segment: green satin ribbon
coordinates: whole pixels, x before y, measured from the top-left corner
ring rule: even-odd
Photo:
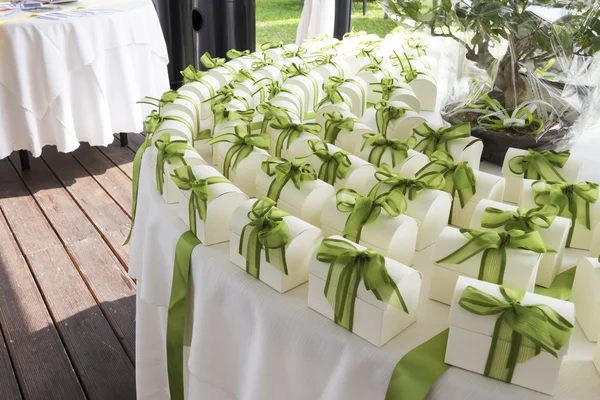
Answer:
[[[271,81],[267,84],[265,86],[268,93],[268,100],[272,100],[280,93],[288,93],[294,97],[299,108],[301,115],[304,113],[304,100],[300,93],[292,90],[288,88],[282,86],[281,82],[276,80],[272,80],[269,78],[262,78],[265,80]]]
[[[397,79],[392,77],[385,77],[379,82],[374,82],[369,85],[375,86],[379,86],[381,90],[374,90],[375,93],[380,93],[382,96],[382,100],[387,101],[391,98],[391,96],[396,89],[404,89],[404,87],[396,85]]]
[[[334,55],[322,53],[318,53],[312,61],[313,66],[319,66],[332,65],[336,68],[339,77],[344,77],[344,71],[342,67],[337,63],[334,60]]]
[[[367,35],[367,32],[363,30],[359,31],[356,31],[354,28],[350,31],[345,33],[343,36],[344,40],[346,38],[356,37],[365,36]]]
[[[561,348],[567,344],[572,334],[573,325],[548,305],[542,304],[527,305],[521,304],[526,292],[521,290],[500,286],[500,292],[503,298],[498,298],[469,285],[463,292],[459,300],[459,306],[471,313],[481,316],[499,315],[495,325],[493,336],[485,368],[484,375],[506,382],[511,382],[516,365],[537,356],[542,349],[557,358]]]
[[[170,397],[171,400],[184,400],[184,344],[187,319],[187,310],[190,270],[191,272],[191,259],[192,253],[195,247],[202,243],[190,230],[181,235],[176,245],[170,298],[167,315],[166,344],[167,366]]]
[[[358,81],[352,78],[346,78],[342,77],[330,76],[328,81],[330,82],[338,87],[342,85],[347,83],[352,84],[359,88],[361,93],[362,98],[361,109],[361,113],[364,113],[366,105],[366,96],[364,88]]]
[[[417,42],[416,43],[411,40],[410,38],[406,40],[406,45],[410,48],[416,50],[418,56],[422,56],[427,55],[427,51],[426,50],[422,44]]]
[[[317,123],[311,123],[301,124],[295,123],[290,120],[279,121],[281,120],[276,119],[271,123],[271,127],[281,131],[277,137],[275,149],[275,156],[280,157],[285,142],[287,150],[289,147],[294,141],[300,137],[303,132],[304,132],[316,135],[320,132],[321,126]]]
[[[362,135],[363,141],[363,145],[361,148],[361,152],[367,148],[371,147],[368,158],[369,162],[379,167],[381,164],[381,160],[386,151],[390,151],[392,162],[392,167],[407,159],[409,150],[416,144],[416,138],[411,136],[404,140],[392,139],[388,139],[385,135],[374,133],[366,133]]]
[[[361,122],[357,118],[351,117],[345,117],[341,112],[337,111],[332,112],[324,113],[325,122],[324,127],[325,132],[324,137],[325,142],[335,144],[337,137],[342,130],[353,132],[354,128],[355,122]]]
[[[539,152],[529,149],[528,154],[513,157],[508,164],[510,171],[517,175],[522,175],[527,179],[543,180],[564,182],[565,180],[556,168],[563,168],[567,162],[570,156],[570,150],[560,152],[556,152],[552,150],[544,150]]]
[[[156,180],[158,192],[162,195],[163,193],[164,179],[164,163],[173,164],[180,163],[187,166],[184,156],[186,151],[191,150],[189,151],[197,152],[186,140],[180,139],[172,140],[170,134],[165,134],[155,141],[154,145],[157,149],[156,172]]]
[[[332,185],[334,185],[337,179],[343,179],[347,176],[352,164],[349,157],[350,153],[341,150],[331,154],[326,142],[319,140],[309,140],[308,144],[313,153],[311,154],[318,158],[322,163],[318,172],[318,178]],[[306,160],[310,155],[296,159],[297,161]]]
[[[376,113],[376,121],[378,132],[385,136],[387,136],[388,125],[392,120],[396,120],[401,118],[405,115],[406,111],[411,111],[412,109],[408,107],[401,107],[395,106],[390,103],[386,101],[381,101],[374,106]]]
[[[436,263],[461,264],[476,255],[483,252],[480,264],[478,279],[497,284],[502,284],[507,260],[506,249],[521,249],[530,251],[541,254],[554,251],[546,247],[538,231],[534,231],[526,232],[518,230],[514,230],[507,232],[497,232],[483,231],[472,229],[460,229],[460,231],[468,240],[465,244],[455,251],[442,259],[436,261]]]
[[[359,244],[363,227],[371,223],[375,222],[383,210],[391,217],[396,217],[407,211],[407,202],[405,196],[398,190],[392,190],[374,197],[366,196],[362,196],[352,189],[344,188],[338,191],[336,195],[336,206],[339,211],[345,213],[350,213],[346,221],[343,233],[343,237]]]
[[[224,105],[217,105],[213,107],[213,116],[214,124],[213,128],[226,121],[230,121],[241,120],[245,123],[244,126],[250,127],[252,123],[254,115],[254,109],[250,109],[242,111],[235,110],[235,111],[227,109]],[[209,139],[213,136],[210,133],[206,139]]]
[[[318,82],[313,76],[309,74],[310,71],[308,66],[305,64],[299,64],[293,63],[283,68],[282,67],[282,72],[286,74],[288,79],[292,77],[299,76],[303,76],[309,79],[313,87],[313,94],[314,92],[313,101],[313,109],[316,109],[318,104],[319,90]]]
[[[242,57],[248,57],[254,59],[260,59],[259,57],[253,54],[248,50],[241,51],[234,49],[230,49],[232,50],[227,51],[226,56],[231,59],[236,59]]]
[[[354,309],[359,283],[363,282],[366,290],[371,291],[377,299],[405,312],[408,313],[408,309],[396,284],[387,272],[384,256],[369,249],[362,251],[358,250],[353,243],[336,239],[324,239],[319,248],[316,260],[330,264],[324,291],[326,297],[334,312],[334,322],[350,331],[353,329]]]
[[[476,193],[476,177],[474,171],[466,161],[455,163],[451,155],[445,151],[439,150],[430,155],[431,162],[426,165],[416,173],[417,177],[424,177],[430,174],[440,173],[444,176],[446,184],[443,190],[451,194],[453,199],[458,196],[460,203],[462,209]]]
[[[246,125],[240,125],[235,127],[235,133],[229,133],[217,136],[207,142],[208,146],[223,142],[229,143],[232,145],[227,152],[223,164],[223,174],[225,178],[229,178],[230,170],[235,170],[241,161],[245,159],[257,148],[265,150],[269,150],[270,138],[268,135],[258,134],[251,134]]]
[[[303,182],[307,182],[317,180],[317,176],[312,166],[295,163],[276,157],[271,157],[262,163],[261,168],[268,176],[276,178],[270,184],[267,194],[267,197],[277,202],[282,190],[290,180],[298,190],[300,190],[300,186]]]
[[[558,206],[560,210],[560,214],[566,217],[570,217],[572,223],[569,232],[567,240],[567,248],[571,245],[572,238],[576,223],[583,225],[586,229],[591,230],[590,204],[594,204],[598,201],[599,193],[599,184],[585,181],[577,184],[571,184],[562,182],[540,181],[532,182],[532,189],[535,203],[539,205],[554,204]]]
[[[498,209],[493,207],[487,207],[482,215],[481,224],[482,228],[493,229],[503,227],[505,231],[520,230],[526,232],[549,228],[559,213],[559,208],[555,205],[550,204],[530,209],[519,208],[515,211]]]
[[[238,71],[237,71],[235,75],[233,77],[232,82],[242,83],[249,80],[256,82],[257,78],[255,76],[252,71],[246,69],[242,69]]]
[[[442,188],[445,183],[442,174],[430,174],[426,176],[413,179],[403,177],[400,173],[392,168],[389,164],[383,163],[377,170],[374,176],[378,182],[370,191],[369,196],[373,198],[379,195],[380,188],[384,185],[390,186],[385,192],[397,190],[404,195],[411,201],[416,199],[420,193],[426,190],[433,190]]]
[[[292,58],[297,57],[304,61],[304,58],[307,52],[307,49],[301,46],[300,46],[295,50],[291,50],[287,49],[281,54],[282,58]]]
[[[252,63],[251,68],[254,71],[274,64],[274,60],[270,57],[265,54],[263,54],[261,59],[260,56],[256,61]]]
[[[226,59],[217,57],[213,58],[208,52],[205,52],[200,59],[201,64],[208,69],[214,69],[220,67],[225,68],[230,74],[235,75],[237,71],[231,66],[226,64]]]
[[[317,110],[320,108],[328,101],[332,104],[346,103],[350,109],[350,105],[349,103],[338,90],[339,86],[338,84],[328,82],[323,84],[322,89],[323,87],[324,96],[322,100],[316,105],[315,110]]]
[[[246,272],[258,279],[260,275],[260,264],[261,252],[264,248],[266,261],[279,270],[282,274],[288,275],[288,270],[285,252],[285,246],[291,242],[291,237],[288,227],[282,217],[291,215],[286,212],[275,207],[276,202],[266,197],[261,197],[254,204],[248,215],[250,222],[245,225],[241,233],[238,252],[246,259]]]
[[[187,66],[189,67],[180,72],[183,78],[183,83],[184,85],[192,82],[196,82],[204,86],[208,90],[210,98],[214,96],[215,92],[213,87],[203,79],[207,74],[209,72],[203,71],[199,71],[195,69],[192,65]]]
[[[218,105],[223,105],[229,103],[234,99],[238,100],[244,105],[247,110],[252,108],[244,97],[239,96],[235,94],[235,90],[232,84],[228,84],[219,89],[216,93],[216,95],[204,101],[205,102],[210,102],[214,107]]]
[[[379,73],[379,72],[383,73],[384,77],[389,78],[390,76],[388,71],[385,67],[382,62],[384,58],[370,57],[370,63],[369,63],[362,67],[358,70],[357,74],[364,71],[369,72],[373,74]]]
[[[158,107],[159,113],[163,106],[167,104],[172,104],[177,99],[181,99],[186,101],[194,107],[196,115],[196,127],[195,132],[200,132],[200,122],[201,118],[199,106],[197,102],[189,96],[183,95],[173,90],[171,90],[166,92],[158,99],[146,96],[141,100],[137,102],[140,103],[149,104]]]
[[[264,43],[260,45],[261,50],[265,51],[266,50],[280,48],[285,49],[285,46],[283,41],[276,41],[278,42],[273,41],[269,41]]]
[[[292,120],[287,111],[279,107],[273,105],[267,102],[261,102],[256,108],[257,112],[263,115],[263,120],[261,123],[261,128],[260,133],[265,134],[270,121],[274,119],[278,121],[283,124],[287,121],[291,122]]]
[[[465,123],[460,125],[449,127],[443,127],[436,130],[432,129],[426,122],[412,129],[414,134],[421,137],[415,146],[415,150],[430,156],[438,150],[449,151],[448,146],[448,142],[461,138],[471,137],[471,128],[470,123]]]
[[[394,51],[394,55],[390,56],[390,60],[396,60],[392,62],[392,66],[400,66],[401,69],[400,74],[408,84],[413,81],[421,74],[425,74],[424,72],[418,71],[413,68],[411,62],[415,58],[410,56],[405,53],[401,56]]]
[[[144,123],[145,129],[147,134],[151,134],[155,133],[160,126],[164,121],[170,120],[179,122],[184,124],[189,129],[191,134],[193,134],[194,130],[193,126],[185,119],[181,117],[177,116],[163,116],[156,110],[152,110],[150,114],[145,118]]]
[[[227,178],[220,176],[214,176],[203,179],[197,179],[192,170],[191,166],[187,165],[178,168],[171,174],[171,178],[178,188],[182,190],[190,190],[189,206],[188,209],[190,230],[194,235],[197,233],[196,220],[196,214],[202,221],[206,221],[207,211],[207,204],[209,197],[209,185],[221,183],[231,183]]]
[[[571,298],[572,287],[576,271],[576,267],[571,267],[573,268],[568,269],[557,275],[552,282],[552,284],[547,288],[540,286],[535,286],[534,292],[541,295],[567,301]]]

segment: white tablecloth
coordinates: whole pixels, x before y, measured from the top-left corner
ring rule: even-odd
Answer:
[[[379,349],[307,307],[307,283],[285,294],[278,293],[229,262],[228,243],[208,247],[199,246],[195,248],[192,258],[189,310],[186,389],[188,399],[239,399],[274,400],[285,399],[370,400],[383,399],[394,367],[404,354],[447,327],[448,306],[428,299],[428,289],[432,265],[430,248],[418,253],[415,267],[423,273],[424,279],[418,321]],[[137,314],[137,387],[139,399],[169,399],[165,347],[167,306],[169,301],[175,245],[186,228],[177,215],[177,205],[166,205],[159,196],[152,181],[153,168],[150,153],[144,157],[140,184],[138,213],[132,243],[130,274],[138,279]],[[450,368],[436,383],[427,398],[434,399],[481,400],[544,399],[548,396],[456,368]],[[600,392],[600,378],[591,362],[594,345],[586,340],[580,328],[576,327],[569,352],[562,366],[555,399],[597,399]],[[564,265],[569,268],[583,252],[569,251]]]
[[[142,132],[145,110],[134,103],[146,95],[158,97],[169,88],[167,70],[168,56],[160,25],[151,0],[128,0],[117,2],[106,0],[88,0],[62,5],[66,7],[111,3],[97,9],[97,14],[77,17],[73,14],[61,13],[61,20],[50,20],[35,18],[0,24],[0,109],[2,113],[0,120],[0,160],[15,150],[27,149],[35,156],[40,156],[43,145],[57,145],[59,151],[74,151],[82,141],[95,145],[107,145],[113,141],[113,132]],[[0,21],[16,18],[26,14],[23,10],[1,17]]]

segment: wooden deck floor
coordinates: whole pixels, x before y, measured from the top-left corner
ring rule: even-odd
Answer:
[[[0,162],[0,399],[89,399],[108,400],[135,399],[135,284],[127,274],[130,247],[122,245],[129,228],[130,218],[132,164],[135,151],[143,139],[140,134],[129,134],[129,147],[121,147],[117,138],[108,148],[95,148],[84,144],[72,154],[59,153],[53,148],[45,148],[41,159],[31,159],[31,169],[23,173],[16,153]]]

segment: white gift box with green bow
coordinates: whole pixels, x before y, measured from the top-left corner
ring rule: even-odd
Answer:
[[[553,156],[551,151],[547,158],[541,153],[530,154],[527,150],[523,150],[515,148],[509,148],[504,159],[502,169],[502,173],[506,180],[506,187],[503,201],[518,204],[524,177],[550,180],[555,181],[563,181],[573,183],[578,182],[579,174],[582,162],[571,157],[567,156],[564,165],[559,154]],[[537,165],[531,165],[532,162]]]
[[[371,290],[367,290],[363,278],[358,283],[355,299],[350,299],[353,303],[353,310],[350,331],[378,347],[382,346],[416,321],[418,313],[418,303],[421,287],[422,279],[419,272],[407,266],[388,258],[383,258],[386,274],[398,290],[405,305],[406,311],[393,305],[379,300]],[[334,309],[325,294],[325,290],[331,263],[317,260],[318,248],[311,258],[309,266],[308,306],[332,321],[336,321]],[[366,251],[365,247],[351,242],[338,236],[328,238],[347,243],[358,251]],[[338,282],[331,281],[329,288],[333,293],[338,290]]]
[[[343,235],[353,211],[347,211],[343,205],[338,206],[338,200],[343,200],[339,195],[327,201],[321,216],[321,228],[325,237],[336,235],[345,237],[354,242],[358,239],[358,243],[385,256],[408,266],[413,266],[419,225],[415,219],[404,214],[392,216],[382,208],[374,221],[364,224],[360,230],[360,234],[357,238],[356,231],[351,231],[348,236]],[[340,212],[340,207],[344,210]]]
[[[333,186],[319,179],[300,182],[298,189],[292,180],[287,181],[283,187],[276,201],[279,208],[315,226],[319,226],[321,213],[324,206],[328,199],[335,195],[335,190]],[[270,187],[276,179],[278,175],[270,176],[262,170],[258,174],[256,180],[256,189],[255,193],[256,197],[265,197],[269,192]]]
[[[322,79],[325,83],[331,76],[340,77],[350,77],[351,73],[350,68],[343,58],[336,56],[329,56],[325,54],[316,53],[310,57],[314,65],[310,72],[311,75],[317,74],[321,76]],[[329,58],[330,62],[326,62]]]
[[[574,302],[577,312],[576,318],[579,324],[589,341],[596,342],[600,334],[600,262],[598,258],[582,257],[578,262],[572,289],[570,301]]]
[[[364,134],[373,132],[369,126],[363,123],[355,115],[348,111],[340,112],[336,110],[332,110],[324,113],[317,113],[316,122],[320,124],[322,128],[320,132],[319,137],[329,143],[333,144],[338,147],[349,152],[353,152],[359,143],[362,143],[362,138]]]
[[[369,103],[374,104],[381,102],[382,100],[391,101],[398,101],[406,104],[416,112],[420,112],[421,108],[420,102],[413,90],[409,85],[397,77],[391,77],[393,78],[384,79],[378,82],[373,80],[369,84]]]
[[[450,194],[442,190],[425,188],[417,193],[412,199],[409,193],[405,195],[407,202],[407,209],[404,214],[415,219],[418,225],[418,231],[416,239],[416,250],[420,251],[428,247],[436,241],[440,233],[446,226],[447,228],[452,205],[452,198]],[[384,183],[380,184],[379,180],[374,173],[370,178],[366,180],[362,188],[356,190],[361,194],[368,195],[377,189],[377,194],[385,193],[394,187],[385,183],[385,179],[381,178]],[[401,172],[401,177],[413,178]],[[381,185],[376,189],[374,188],[379,184]]]
[[[319,125],[315,123],[309,123],[303,124],[297,116],[289,113],[289,120],[285,121],[277,120],[272,120],[267,129],[267,133],[270,138],[270,153],[274,156],[278,156],[290,160],[294,160],[294,157],[291,153],[291,149],[297,141],[299,144],[309,140],[319,139],[317,135],[321,129]]]
[[[429,298],[449,305],[454,292],[454,288],[459,277],[464,276],[476,279],[480,278],[500,281],[507,286],[526,291],[533,292],[539,264],[542,254],[532,251],[504,246],[505,256],[504,266],[499,268],[500,258],[499,252],[495,249],[486,249],[474,254],[460,263],[456,263],[451,259],[447,261],[448,257],[460,250],[472,240],[466,237],[459,229],[452,227],[446,227],[441,233],[434,246],[433,255],[434,265],[429,294]]]
[[[302,115],[306,116],[313,112],[317,103],[319,102],[322,97],[322,89],[323,81],[320,75],[310,74],[308,76],[300,75],[290,77],[284,82],[283,87],[301,95],[303,101],[302,105]]]
[[[552,216],[550,220],[545,220],[535,212],[538,208],[531,209],[529,213],[523,208],[520,220],[516,216],[517,206],[507,204],[490,200],[484,199],[478,203],[473,214],[469,228],[482,230],[486,229],[498,232],[506,231],[506,227],[517,226],[521,220],[527,225],[521,228],[529,229],[533,228],[538,230],[547,247],[556,251],[555,253],[548,253],[542,254],[536,278],[536,284],[545,287],[549,287],[552,283],[556,275],[560,272],[568,233],[571,223],[569,219],[562,217],[556,217]],[[492,213],[498,216],[502,210],[507,217],[501,219],[507,222],[497,227],[482,226],[484,214]],[[486,212],[488,208],[494,209]],[[550,209],[551,215],[554,215]]]
[[[234,212],[230,221],[230,260],[236,265],[251,274],[256,274],[258,279],[279,292],[283,293],[307,281],[308,277],[308,266],[310,258],[319,245],[323,237],[319,229],[292,215],[279,216],[282,212],[274,211],[274,215],[269,213],[274,208],[264,208],[255,212],[252,207],[256,204],[261,205],[260,199],[250,199],[239,206]],[[268,240],[260,240],[268,235],[270,230],[285,231],[283,241],[277,245],[284,245],[284,248],[270,248]],[[256,259],[249,258],[253,251],[258,251],[259,262],[257,267]],[[265,226],[259,223],[266,218],[276,226]],[[285,265],[285,274],[281,269],[281,265]],[[240,246],[241,237],[245,238]],[[253,250],[247,246],[256,246]],[[286,228],[279,227],[282,223]],[[257,228],[257,233],[251,230]],[[267,252],[269,257],[267,262]]]
[[[349,102],[351,112],[358,117],[361,117],[366,110],[367,102],[368,84],[360,77],[357,76],[349,78],[332,78],[337,86],[337,91],[341,94],[343,98]]]
[[[435,111],[437,100],[437,82],[435,76],[431,70],[429,64],[425,61],[405,53],[399,53],[395,52],[390,58],[397,74],[401,76],[404,81],[410,85],[420,102],[421,110],[426,111]]]
[[[594,231],[590,248],[590,256],[592,257],[596,257],[600,256],[600,224],[597,224],[594,230]]]
[[[265,66],[255,70],[254,73],[257,79],[268,78],[277,81],[281,83],[283,80],[283,75],[280,66],[274,65],[265,65]]]
[[[191,189],[179,189],[179,195],[178,214],[184,223],[191,229],[204,245],[209,245],[229,241],[229,223],[234,210],[249,198],[244,193],[232,183],[227,181],[216,169],[210,166],[197,166],[191,168],[192,176],[189,180],[193,182]],[[204,203],[206,207],[206,212],[203,219],[199,210],[190,204],[190,200],[198,199],[198,203]],[[201,189],[206,185],[206,198],[203,202],[200,196],[196,194],[194,184]],[[216,178],[216,183],[211,183],[212,178]]]
[[[567,247],[585,250],[590,250],[592,247],[592,240],[594,231],[600,223],[600,199],[598,196],[598,184],[591,182],[580,182],[577,184],[570,184],[562,182],[553,183],[549,183],[545,181],[536,181],[528,179],[524,179],[522,185],[519,203],[520,207],[531,208],[548,203],[557,204],[561,209],[561,216],[571,219],[572,223],[567,242]],[[552,198],[551,190],[554,185],[559,185],[565,188],[556,192],[562,192],[559,197],[565,201],[560,205],[557,200]],[[538,195],[537,192],[545,192],[549,195]],[[574,207],[575,215],[569,209]],[[534,184],[539,190],[532,187]]]
[[[163,119],[154,136],[165,134],[169,134],[173,136],[177,136],[185,139],[190,143],[192,143],[195,136],[195,127],[196,121],[186,112],[181,110],[176,107],[168,107],[172,105],[166,104],[161,110],[160,115]]]
[[[215,78],[206,74],[199,83],[196,81],[185,84],[181,89],[188,90],[195,95],[198,104],[201,117],[202,120],[208,119],[212,117],[212,113],[211,102],[209,101],[223,85]]]
[[[387,137],[402,140],[411,135],[413,128],[427,121],[421,115],[412,109],[405,103],[398,101],[382,103],[376,104],[374,108],[369,108],[362,117],[362,122],[369,127],[372,131],[383,134]]]
[[[525,293],[518,306],[523,314],[525,310],[533,310],[526,314],[541,323],[540,319],[544,319],[543,329],[534,330],[533,335],[545,339],[550,335],[546,331],[554,332],[553,323],[565,330],[557,330],[562,338],[559,343],[549,346],[556,356],[538,346],[531,340],[510,328],[515,311],[520,312],[505,299],[498,285],[461,276],[453,291],[449,319],[450,328],[445,360],[448,364],[550,395],[554,393],[561,363],[569,348],[570,336],[575,318],[575,308],[572,303],[532,293]],[[470,311],[470,301],[473,292],[479,293],[477,299],[487,297],[473,308],[478,312],[489,312],[490,315],[479,315]],[[510,295],[515,292],[508,289],[502,289]],[[494,336],[496,324],[499,326],[498,334]],[[511,354],[515,357],[511,363]]]
[[[358,144],[353,153],[378,167],[383,164],[388,164],[398,171],[402,170],[403,166],[407,164],[413,166],[407,169],[418,171],[429,162],[429,158],[425,155],[410,148],[410,143],[403,143],[396,139],[388,139],[381,135],[373,133],[368,133],[363,135],[362,142]]]
[[[504,178],[477,170],[473,170],[475,176],[476,186],[475,194],[462,206],[458,195],[456,195],[453,202],[451,220],[452,225],[459,227],[465,228],[469,227],[473,214],[478,203],[484,199],[501,202],[503,197],[505,184]]]

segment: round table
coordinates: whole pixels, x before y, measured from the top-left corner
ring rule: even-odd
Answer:
[[[151,0],[88,0],[62,4],[60,11],[33,16],[27,11],[16,10],[0,16],[0,109],[2,113],[0,120],[0,160],[17,150],[28,150],[36,157],[40,156],[44,145],[56,145],[60,152],[74,151],[81,142],[106,146],[114,140],[113,132],[142,132],[145,112],[136,102],[146,95],[158,97],[169,88],[167,71],[168,55],[158,18]],[[0,3],[1,10],[7,3]]]

